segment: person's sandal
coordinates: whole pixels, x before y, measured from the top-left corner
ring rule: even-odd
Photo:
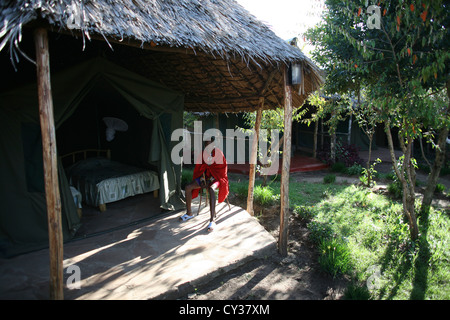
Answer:
[[[212,232],[215,228],[216,226],[215,222],[210,222],[207,229],[208,232]]]
[[[195,217],[194,214],[191,215],[186,214],[182,215],[179,219],[179,220],[184,222],[189,220]]]

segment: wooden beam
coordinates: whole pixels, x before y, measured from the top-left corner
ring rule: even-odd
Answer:
[[[254,95],[252,96],[246,96],[227,98],[223,98],[201,97],[194,97],[190,96],[186,97],[186,102],[188,103],[205,104],[219,104],[240,103],[248,103],[250,99],[251,100],[258,100],[262,97],[258,95]]]
[[[280,224],[279,238],[278,245],[280,254],[286,256],[287,254],[288,231],[289,213],[289,174],[290,170],[291,148],[292,114],[292,90],[288,80],[288,76],[287,67],[284,67],[283,75],[284,77],[284,125],[283,148],[282,168],[281,179],[281,201]]]
[[[275,74],[279,72],[280,71],[276,68],[270,73],[266,81],[264,86],[261,90],[259,94],[260,96],[264,96],[264,95],[268,89],[275,75]]]
[[[50,79],[50,71],[48,41],[48,35],[46,29],[42,28],[35,29],[34,37],[36,52],[37,79],[40,121],[42,138],[43,156],[44,176],[47,210],[49,241],[50,267],[50,299],[57,300],[63,300],[63,240],[61,222],[61,204],[58,180],[57,163],[56,144],[52,97]]]
[[[249,161],[250,162],[249,179],[248,191],[247,206],[247,210],[252,216],[254,215],[253,204],[254,187],[255,179],[256,168],[257,156],[257,152],[259,136],[260,127],[262,115],[262,111],[264,104],[264,98],[260,98],[259,102],[259,106],[257,110],[255,125],[255,133],[253,141],[251,148],[251,153]]]

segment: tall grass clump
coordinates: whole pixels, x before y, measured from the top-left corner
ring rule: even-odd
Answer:
[[[260,181],[256,181],[254,188],[254,202],[259,204],[263,206],[269,206],[275,204],[279,199],[280,195],[270,186],[262,186]],[[238,182],[230,181],[230,191],[236,194],[240,198],[245,200],[248,196],[248,181],[243,181]],[[274,183],[279,184],[280,183]]]
[[[279,196],[277,196],[272,188],[268,186],[264,186],[258,185],[254,187],[254,201],[258,203],[263,206],[274,205],[279,198]]]
[[[322,238],[319,244],[319,263],[324,270],[329,273],[334,277],[340,274],[346,274],[351,268],[351,261],[349,248],[341,241],[335,238]]]
[[[336,176],[333,174],[327,174],[325,177],[324,175],[323,182],[327,184],[334,183],[336,179]]]

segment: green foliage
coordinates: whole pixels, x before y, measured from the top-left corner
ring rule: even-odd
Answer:
[[[230,192],[232,192],[242,199],[246,199],[248,195],[248,181],[243,180],[245,181],[241,182],[230,181],[229,184]]]
[[[184,189],[186,185],[190,183],[192,181],[193,175],[193,171],[192,169],[184,168],[183,169],[181,173],[181,188]]]
[[[194,121],[198,121],[199,119],[199,117],[193,113],[191,112],[184,111],[183,114],[183,126],[186,128],[193,127],[194,123]]]
[[[260,181],[256,181],[254,188],[254,202],[259,204],[263,206],[268,206],[276,204],[279,199],[280,195],[274,191],[274,189],[270,186],[262,186]],[[229,183],[230,187],[230,191],[237,195],[240,199],[246,199],[248,196],[248,181],[245,180],[240,182],[230,181]]]
[[[445,213],[433,210],[428,216],[420,216],[420,238],[415,242],[411,242],[409,235],[409,228],[401,213],[402,205],[382,195],[374,194],[370,190],[354,186],[344,188],[307,208],[298,203],[297,211],[309,217],[308,227],[311,240],[318,244],[321,265],[334,276],[344,273],[351,276],[354,281],[346,292],[346,299],[408,299],[412,298],[427,299],[448,299],[450,295],[446,285],[450,279],[447,265],[450,258],[448,234],[450,219]],[[379,278],[376,286],[369,286],[374,266],[379,266]]]
[[[388,184],[387,188],[389,193],[393,196],[398,199],[401,199],[403,194],[403,192],[401,184],[396,180],[393,182]]]
[[[320,119],[324,118],[325,114],[326,114],[325,107],[327,103],[326,99],[323,97],[322,92],[319,90],[309,95],[308,99],[308,103],[313,106],[315,107],[315,113],[312,113],[311,118],[303,119],[302,123],[306,123],[309,126],[312,122],[316,122]]]
[[[319,248],[319,262],[321,266],[325,271],[329,273],[334,277],[340,274],[345,274],[351,269],[351,265],[350,252],[347,246],[340,241],[334,238],[325,238],[320,241]]]
[[[325,184],[327,184],[334,183],[336,179],[336,175],[332,174],[326,174],[328,175],[324,176],[323,180]]]
[[[318,221],[314,219],[310,222],[307,225],[310,232],[309,238],[315,243],[318,244],[323,240],[321,239],[327,239],[331,237],[332,237],[333,232],[331,227],[329,224]]]
[[[341,162],[336,162],[331,166],[331,170],[334,172],[343,173],[347,173],[348,171],[346,166],[345,163]]]
[[[294,214],[300,218],[308,221],[314,217],[314,213],[309,206],[303,205],[295,205],[293,211]]]
[[[364,169],[360,164],[355,164],[348,168],[347,169],[347,173],[350,175],[357,175],[357,176],[361,175]]]
[[[370,165],[369,169],[363,168],[362,171],[360,178],[360,180],[364,185],[368,187],[372,187],[375,184],[374,177],[377,173],[377,172],[375,169],[375,165],[382,162],[381,161],[379,158],[371,165]]]
[[[356,92],[363,88],[366,95],[365,104],[353,113],[361,124],[370,125],[393,115],[400,120],[399,125],[404,126],[408,134],[419,135],[421,125],[427,125],[436,128],[448,127],[450,119],[446,118],[444,111],[449,102],[442,90],[445,86],[449,69],[450,54],[448,38],[448,4],[443,1],[415,1],[415,7],[412,11],[407,2],[380,2],[380,28],[369,29],[367,22],[370,15],[366,10],[368,5],[377,4],[373,1],[341,0],[327,0],[322,23],[305,34],[317,49],[313,53],[314,60],[326,70],[327,76],[325,91],[330,93],[337,92],[341,93]]]
[[[447,29],[443,28],[448,22],[448,8],[446,3],[442,1],[415,1],[415,9],[411,10],[410,3],[387,1],[382,2],[355,0],[326,0],[326,9],[323,16],[324,22],[314,29],[308,31],[307,36],[317,48],[313,56],[318,63],[327,70],[329,81],[329,86],[334,88],[333,92],[346,91],[363,80],[374,83],[383,74],[397,78],[399,64],[400,74],[417,75],[409,79],[417,79],[431,86],[445,79],[446,62],[449,58],[448,45],[446,38]],[[380,28],[370,29],[367,23],[370,13],[367,13],[367,7],[374,4],[380,4]],[[397,80],[395,83],[383,83],[394,91],[399,89]]]
[[[300,218],[305,222],[309,232],[309,239],[316,245],[321,267],[336,278],[344,274],[351,279],[352,283],[345,292],[345,299],[429,299],[446,300],[450,299],[450,273],[448,269],[450,258],[450,250],[448,233],[450,229],[450,217],[444,212],[432,209],[428,214],[423,214],[419,217],[420,237],[413,243],[409,236],[409,227],[402,213],[402,204],[397,201],[383,195],[374,193],[369,189],[353,185],[347,186],[316,183],[305,183],[291,182],[289,188],[290,205],[295,216]],[[233,193],[240,188],[244,189],[243,198],[247,196],[247,181],[235,182],[230,181],[230,189]],[[270,186],[272,196],[276,198],[279,194],[280,186],[279,182],[274,182]],[[375,285],[369,285],[373,283],[374,270],[378,270]],[[262,182],[257,180],[257,186]]]
[[[314,59],[326,71],[327,77],[325,90],[330,93],[360,92],[363,87],[367,103],[354,113],[359,123],[370,129],[375,122],[384,122],[388,131],[394,127],[398,128],[399,142],[406,159],[410,159],[413,140],[424,136],[424,127],[434,132],[450,127],[449,104],[448,97],[444,93],[450,70],[450,51],[448,37],[449,3],[441,0],[417,0],[413,2],[397,1],[326,0],[326,9],[323,16],[323,23],[308,32],[307,36],[317,49],[313,54]],[[415,240],[418,236],[414,209],[410,202],[414,199],[413,188],[408,187],[415,181],[399,179],[408,195],[404,200],[405,215],[411,215],[411,238]],[[366,10],[369,5],[376,5],[379,10],[375,17],[379,23],[378,27],[372,29],[368,21],[374,15]],[[399,168],[398,176],[414,177],[412,161]],[[368,119],[363,112],[368,109]],[[429,139],[434,134],[428,134]]]
[[[260,129],[279,129],[280,133],[284,131],[284,109],[282,108],[271,110],[262,110],[261,122]],[[256,112],[246,112],[243,117],[247,126],[251,128],[255,128],[256,116]],[[300,120],[308,110],[308,109],[302,106],[293,110],[292,119],[294,121],[300,121]]]
[[[444,193],[446,189],[445,185],[441,184],[438,183],[436,186],[435,192],[438,193]]]
[[[254,189],[254,198],[255,202],[256,202],[263,206],[266,206],[274,204],[278,199],[279,201],[279,196],[278,196],[274,194],[274,190],[270,187],[269,186],[265,186],[257,185]]]
[[[335,144],[335,159],[332,159],[331,152],[328,148],[324,148],[324,149],[318,152],[317,158],[322,161],[328,164],[343,163],[347,168],[356,164],[362,164],[362,160],[359,155],[359,151],[357,146],[353,144],[348,145],[342,142],[341,139],[338,139]],[[340,167],[340,164],[336,165]]]
[[[371,299],[371,295],[366,285],[357,283],[351,283],[346,289],[344,293],[344,299],[347,300],[369,300]]]

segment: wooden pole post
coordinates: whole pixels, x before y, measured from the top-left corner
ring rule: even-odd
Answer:
[[[216,113],[215,118],[215,125],[216,129],[220,130],[220,113]]]
[[[247,210],[252,216],[254,215],[253,204],[254,187],[257,157],[257,152],[259,136],[260,127],[262,115],[262,110],[264,103],[264,98],[260,98],[259,105],[256,116],[255,127],[255,133],[253,142],[251,148],[251,153],[249,161],[250,162],[249,179],[248,191],[247,206]]]
[[[48,37],[46,29],[40,28],[35,31],[34,37],[36,52],[37,79],[40,121],[42,140],[45,188],[48,220],[50,266],[50,298],[56,300],[63,299],[63,240],[61,222],[61,205],[58,180],[57,164],[56,145],[52,97],[50,79],[50,72],[48,42]]]
[[[291,148],[292,115],[292,97],[291,86],[289,85],[288,78],[287,67],[285,67],[283,72],[284,76],[284,122],[283,151],[281,181],[281,201],[280,224],[279,239],[278,243],[279,247],[279,254],[286,256],[287,254],[288,227],[289,215],[289,174],[290,170]]]

